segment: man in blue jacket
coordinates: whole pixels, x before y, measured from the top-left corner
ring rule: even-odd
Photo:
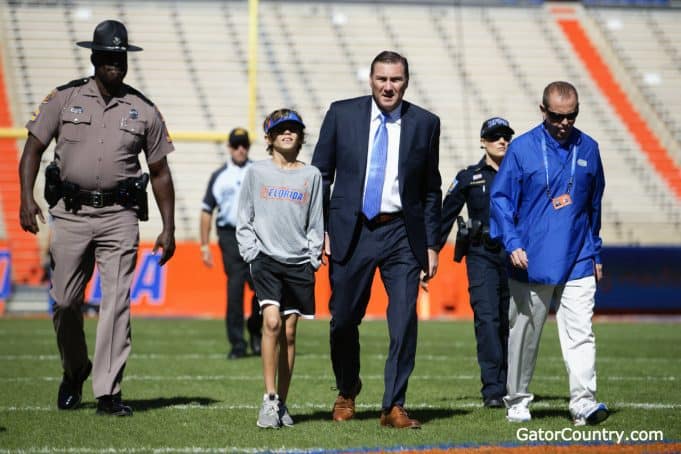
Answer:
[[[579,111],[578,95],[575,87],[566,82],[551,82],[545,89],[540,107],[544,122],[514,140],[510,146],[492,186],[490,236],[501,239],[510,258],[509,282],[511,301],[509,315],[510,332],[509,337],[507,394],[504,398],[507,409],[507,419],[512,422],[525,422],[531,419],[529,403],[534,399],[528,388],[534,372],[541,333],[552,302],[556,302],[556,316],[562,352],[569,376],[570,396],[569,410],[575,425],[598,424],[610,416],[607,407],[596,400],[595,345],[592,323],[596,284],[602,275],[600,226],[601,204],[605,183],[598,145],[590,136],[573,127]]]

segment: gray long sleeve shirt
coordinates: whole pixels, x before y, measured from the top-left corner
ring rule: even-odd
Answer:
[[[239,200],[236,235],[240,253],[244,260],[250,263],[260,252],[282,263],[297,264],[309,262],[316,270],[320,265],[324,234],[322,206],[322,185],[321,174],[317,168],[309,165],[293,169],[282,169],[275,164],[271,158],[251,164],[244,177]]]

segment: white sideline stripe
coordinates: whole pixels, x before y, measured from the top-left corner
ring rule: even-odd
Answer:
[[[163,375],[133,375],[125,375],[125,381],[250,381],[262,379],[260,375]],[[673,382],[679,379],[675,376],[604,376],[597,379],[601,381],[619,381],[626,382],[630,381],[637,382],[643,381],[662,382]],[[411,376],[409,380],[437,381],[460,380],[476,380],[480,377],[476,375],[420,375],[416,374]],[[37,376],[35,377],[0,377],[0,383],[43,381],[52,382],[61,380],[62,376]],[[297,380],[332,380],[335,378],[329,374],[314,375],[304,374],[295,374]],[[533,376],[534,381],[562,381],[566,379],[563,375],[555,376],[556,375],[544,376]],[[362,375],[362,380],[383,380],[385,376],[376,374],[374,375]]]
[[[260,409],[260,404],[224,404],[214,405],[184,404],[164,407],[163,410],[219,410],[223,411],[242,410],[256,410]],[[670,404],[650,402],[616,402],[609,405],[610,409],[628,409],[651,410],[681,409],[681,403],[674,403]],[[444,405],[440,404],[436,405],[427,403],[411,403],[406,406],[410,410],[439,409],[458,409],[483,408],[481,401],[476,400],[467,402]],[[55,406],[5,406],[0,408],[0,412],[60,412]],[[288,404],[288,409],[301,410],[299,409],[326,410],[331,411],[332,404],[328,402],[322,403],[307,402],[300,404]],[[567,413],[567,406],[562,403],[536,402],[530,406],[534,409],[564,409]],[[380,411],[380,406],[358,402],[355,407],[362,409]]]
[[[129,358],[131,360],[162,360],[166,359],[181,360],[195,360],[212,359],[222,360],[226,358],[226,352],[222,353],[187,353],[179,354],[157,353],[132,353]],[[599,356],[596,363],[618,363],[645,362],[663,362],[668,363],[672,359],[664,357],[641,357],[635,358],[607,357]],[[21,360],[48,361],[59,360],[59,355],[54,354],[40,355],[27,355],[0,355],[0,361],[16,361]],[[416,358],[420,361],[451,361],[453,358],[473,361],[477,361],[477,357],[473,355],[439,355],[417,354]],[[297,352],[296,361],[304,361],[308,359],[315,360],[324,359],[330,361],[330,354],[309,354]],[[367,359],[385,360],[387,356],[384,354],[373,354],[371,355],[362,355],[362,358]],[[541,361],[558,362],[563,363],[562,356],[550,356],[539,360]]]

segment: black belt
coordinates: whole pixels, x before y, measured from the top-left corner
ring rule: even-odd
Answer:
[[[501,250],[502,246],[501,242],[497,240],[491,238],[488,233],[484,233],[479,241],[473,241],[473,246],[482,246],[488,251],[493,253],[497,253]]]
[[[377,226],[385,224],[390,222],[396,219],[404,217],[401,211],[400,212],[384,213],[380,213],[373,218],[369,220],[364,215],[365,222],[370,226]]]
[[[108,206],[115,204],[117,200],[117,193],[114,191],[95,191],[79,190],[76,196],[78,201],[82,204],[97,208]]]

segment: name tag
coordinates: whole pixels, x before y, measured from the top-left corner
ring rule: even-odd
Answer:
[[[567,194],[560,195],[552,199],[552,203],[554,210],[558,210],[572,204],[572,201],[570,195],[566,193]]]

